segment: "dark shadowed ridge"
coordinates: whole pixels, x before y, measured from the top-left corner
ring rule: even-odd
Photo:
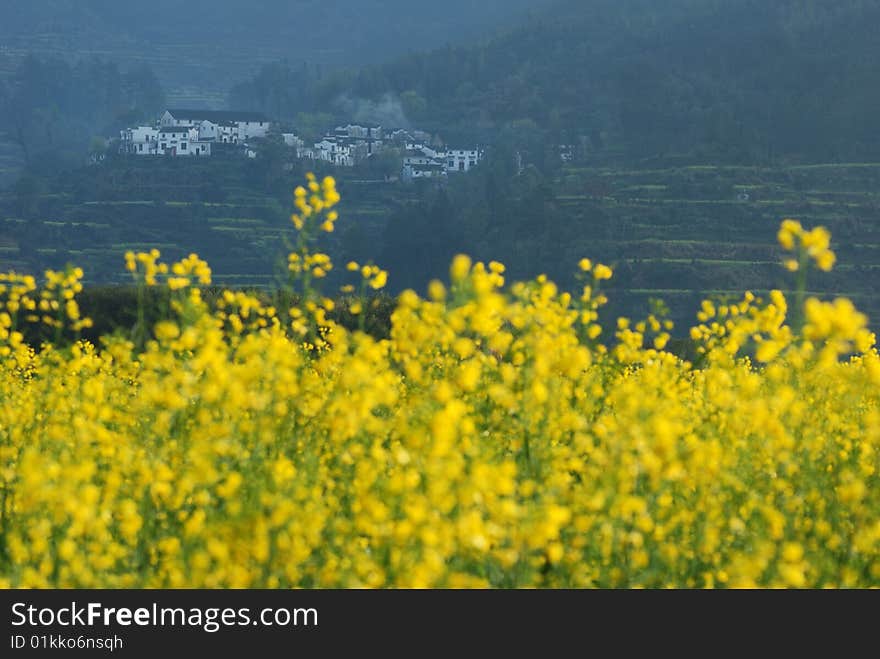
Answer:
[[[623,149],[623,153],[638,158],[688,153],[738,162],[787,156],[829,160],[880,157],[880,135],[874,126],[880,107],[880,77],[876,66],[880,51],[874,28],[880,23],[880,4],[861,0],[780,0],[771,3],[746,0],[561,0],[487,43],[441,49],[400,57],[359,77],[367,83],[353,91],[359,96],[416,91],[427,103],[423,124],[475,134],[493,132],[510,122],[530,120],[562,141],[595,134]]]
[[[181,104],[218,105],[230,86],[252,74],[262,63],[284,58],[330,69],[379,61],[407,51],[472,41],[501,25],[510,25],[521,19],[527,9],[545,5],[551,0],[446,0],[441,3],[424,0],[266,0],[246,6],[231,0],[192,1],[156,0],[147,3],[130,0],[0,0],[0,68],[5,54],[8,68],[26,52],[62,54],[66,57],[102,56],[126,65],[147,62],[161,78],[170,99]]]

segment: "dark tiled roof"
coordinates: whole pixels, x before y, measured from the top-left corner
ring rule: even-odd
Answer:
[[[160,133],[187,133],[192,129],[188,127],[168,126],[165,127],[161,127],[159,130]]]
[[[255,112],[231,111],[201,110],[195,109],[170,109],[166,110],[176,119],[181,120],[208,120],[214,122],[234,122],[238,121],[247,122],[268,122],[269,120],[266,116],[261,113]]]

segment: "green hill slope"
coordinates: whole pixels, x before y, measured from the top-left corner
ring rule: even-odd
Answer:
[[[565,287],[574,287],[572,276],[578,260],[585,256],[613,265],[616,274],[607,287],[611,301],[608,313],[635,316],[647,313],[650,298],[664,299],[681,332],[693,322],[695,310],[703,296],[738,296],[744,291],[790,290],[794,284],[781,266],[782,254],[775,237],[779,222],[786,217],[799,218],[806,226],[825,225],[831,230],[839,262],[832,272],[811,277],[808,289],[824,296],[850,296],[877,327],[880,311],[877,283],[880,271],[880,163],[776,167],[688,166],[650,169],[566,166],[550,181],[527,182],[524,174],[496,212],[503,221],[479,220],[473,188],[485,182],[480,174],[453,180],[447,192],[380,181],[360,181],[353,172],[338,172],[343,198],[339,228],[326,246],[338,261],[373,258],[391,271],[390,291],[424,287],[430,278],[444,277],[449,255],[461,249],[479,258],[504,261],[513,280],[545,273]],[[72,262],[85,267],[88,284],[125,283],[123,252],[158,247],[169,260],[196,251],[210,262],[218,282],[241,287],[274,287],[285,253],[284,241],[290,234],[288,195],[268,194],[254,162],[133,159],[67,173],[53,180],[33,181],[0,198],[0,269],[34,272]],[[279,187],[289,189],[301,179],[300,172],[290,172]]]
[[[0,199],[0,271],[14,270],[35,273],[73,263],[84,268],[87,285],[129,283],[123,260],[124,252],[159,248],[165,260],[176,260],[194,251],[207,260],[214,270],[216,283],[244,287],[274,287],[286,267],[287,241],[292,236],[290,192],[302,179],[302,172],[290,172],[280,186],[286,193],[277,196],[267,189],[259,164],[249,160],[216,158],[195,162],[184,159],[130,158],[70,171],[52,178],[27,177]],[[337,233],[327,237],[327,248],[338,254],[366,249],[377,240],[390,212],[411,200],[413,189],[392,186],[382,181],[359,181],[354,173],[342,174],[338,182],[344,198],[339,210],[347,220]]]
[[[421,287],[446,269],[438,264],[451,249],[462,250],[482,260],[498,259],[507,265],[510,279],[532,278],[542,272],[571,291],[576,286],[574,271],[583,256],[612,265],[616,274],[607,286],[611,300],[608,315],[647,315],[651,298],[665,300],[680,330],[689,327],[702,299],[707,296],[740,296],[744,291],[793,290],[795,280],[782,268],[783,253],[775,239],[782,218],[798,218],[807,227],[824,225],[831,231],[839,262],[831,273],[817,273],[808,280],[809,290],[823,296],[849,296],[868,314],[875,327],[880,319],[880,296],[876,287],[880,270],[880,162],[782,166],[696,165],[657,167],[617,167],[568,163],[550,177],[543,177],[531,166],[507,182],[488,165],[465,177],[452,179],[443,201],[412,208],[402,216],[392,216],[384,241],[383,262],[395,276],[392,285]]]
[[[769,162],[784,157],[818,162],[880,157],[880,138],[875,119],[880,109],[880,43],[874,33],[880,18],[880,4],[863,0],[781,0],[771,3],[754,0],[669,0],[660,4],[651,0],[563,0],[519,28],[478,47],[445,49],[404,57],[360,75],[352,84],[355,95],[369,96],[388,91],[417,94],[424,101],[411,118],[431,128],[455,128],[464,136],[487,136],[512,121],[531,119],[555,141],[584,141],[591,150],[622,153],[630,159],[677,154],[735,162]]]
[[[880,313],[876,283],[880,265],[880,140],[875,121],[880,114],[880,42],[873,35],[880,13],[876,1],[709,0],[564,1],[533,21],[479,46],[446,48],[323,80],[304,95],[311,111],[344,93],[364,101],[395,93],[415,124],[462,143],[485,142],[490,158],[470,175],[452,178],[445,192],[390,184],[355,185],[350,172],[340,172],[345,234],[332,237],[342,255],[375,256],[391,273],[390,288],[421,287],[443,273],[449,254],[458,250],[507,263],[511,279],[544,273],[568,287],[577,261],[585,255],[615,266],[609,313],[645,314],[649,298],[664,298],[680,328],[693,321],[693,311],[703,296],[792,288],[774,240],[779,221],[787,216],[830,228],[840,263],[833,272],[810,279],[810,290],[825,295],[847,295],[868,313],[876,328]],[[10,192],[0,206],[0,261],[33,270],[68,260],[82,261],[93,281],[118,281],[123,250],[156,244],[171,256],[198,250],[229,283],[268,283],[289,212],[286,197],[269,195],[243,164],[128,162]],[[572,144],[573,160],[560,162],[559,143]],[[292,188],[298,173],[292,171],[285,184]]]
[[[195,1],[160,0],[144,3],[97,0],[0,0],[0,41],[7,56],[20,57],[23,53],[58,54],[68,58],[101,56],[128,68],[146,62],[159,74],[173,104],[202,103],[223,104],[228,88],[251,73],[263,62],[286,58],[297,63],[304,61],[321,65],[325,71],[342,66],[361,66],[416,49],[470,41],[501,25],[515,22],[527,8],[545,4],[550,0],[488,0],[481,3],[447,0],[443,3],[399,0],[263,0],[250,6],[228,0]]]

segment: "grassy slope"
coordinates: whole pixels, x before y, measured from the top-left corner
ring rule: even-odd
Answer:
[[[596,168],[567,168],[556,181],[557,201],[582,239],[569,245],[561,261],[573,264],[582,253],[616,263],[615,296],[624,298],[623,311],[642,306],[649,296],[666,299],[679,323],[690,320],[699,297],[708,293],[738,295],[745,290],[762,291],[771,287],[790,288],[793,283],[780,266],[782,253],[774,238],[781,218],[794,217],[808,226],[825,225],[831,230],[839,262],[832,273],[812,276],[808,287],[820,294],[850,296],[876,322],[880,315],[880,296],[875,288],[880,269],[880,163],[855,163],[769,168],[708,166],[626,171]]]
[[[285,241],[292,238],[288,204],[266,193],[246,179],[249,163],[232,161],[172,162],[137,158],[111,166],[87,168],[75,173],[67,183],[59,179],[59,188],[40,196],[34,217],[18,218],[13,195],[0,196],[0,268],[37,272],[74,263],[85,268],[87,284],[125,283],[129,279],[123,268],[124,251],[158,248],[166,259],[177,259],[193,251],[207,259],[214,269],[216,282],[230,285],[267,287],[273,285],[286,255]],[[342,178],[339,185],[344,198],[341,209],[348,225],[329,238],[329,244],[338,254],[347,238],[374,243],[387,216],[397,204],[405,202],[412,191],[380,183],[364,185]],[[346,236],[346,227],[358,226],[358,236]],[[290,189],[300,181],[291,175]]]
[[[876,324],[880,311],[876,283],[880,268],[880,163],[768,168],[703,166],[657,169],[566,168],[555,182],[556,202],[566,216],[566,239],[544,246],[523,240],[522,251],[529,254],[529,276],[544,270],[561,281],[582,255],[614,264],[616,272],[611,291],[612,311],[635,315],[646,309],[648,297],[664,298],[680,327],[690,322],[700,297],[709,293],[739,295],[743,290],[764,291],[772,287],[789,288],[792,283],[780,266],[782,254],[774,239],[780,219],[794,216],[809,226],[823,224],[831,230],[840,262],[832,273],[813,276],[808,286],[820,294],[851,296]],[[83,266],[91,283],[125,282],[121,256],[125,250],[157,247],[171,259],[195,250],[212,264],[219,282],[240,286],[271,286],[289,231],[287,203],[257,191],[243,180],[238,165],[131,160],[121,167],[89,169],[92,191],[78,193],[82,201],[76,203],[72,186],[42,196],[39,217],[27,220],[14,216],[12,198],[0,198],[0,270],[15,268],[34,272],[71,261]],[[379,256],[382,225],[394,208],[413,199],[413,188],[385,184],[359,185],[343,176],[339,185],[343,196],[341,231],[331,237],[330,248],[337,256],[354,248],[359,254]],[[749,201],[737,199],[745,191]]]
[[[450,0],[443,4],[397,0],[263,0],[254,7],[245,9],[238,2],[182,3],[172,0],[154,0],[150,3],[126,3],[115,0],[35,0],[15,6],[5,9],[5,19],[0,24],[0,45],[11,64],[29,52],[73,58],[103,57],[117,62],[125,68],[147,62],[161,77],[170,101],[178,105],[191,103],[223,105],[229,88],[257,70],[261,64],[286,58],[298,64],[305,61],[329,69],[378,61],[415,49],[468,41],[520,18],[527,8],[542,6],[551,0],[494,0],[476,5],[465,0]],[[0,0],[0,11],[7,0]]]

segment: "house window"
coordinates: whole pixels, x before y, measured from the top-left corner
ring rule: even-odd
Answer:
[[[145,145],[141,144],[139,146],[139,151],[143,151],[143,146]]]
[[[182,142],[181,145],[181,150],[186,150],[187,148],[187,144],[186,142]]]
[[[161,144],[161,149],[164,151],[166,148],[166,143],[164,142],[162,143]]]

